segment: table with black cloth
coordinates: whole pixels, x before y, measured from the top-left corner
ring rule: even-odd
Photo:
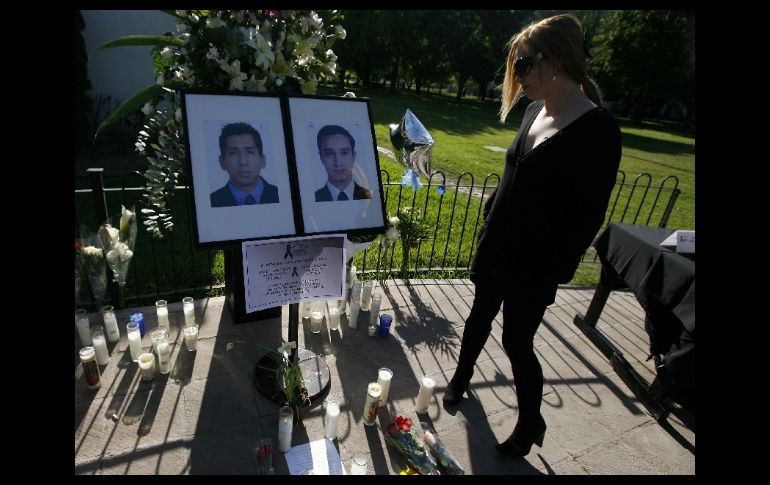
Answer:
[[[695,255],[678,253],[659,244],[676,230],[612,222],[596,239],[594,246],[602,265],[600,281],[585,316],[575,315],[574,322],[611,362],[616,371],[655,418],[664,420],[670,411],[665,402],[666,397],[695,412]],[[627,288],[633,292],[645,312],[645,328],[650,338],[650,357],[654,359],[657,376],[649,386],[626,360],[618,349],[595,327],[611,290]]]

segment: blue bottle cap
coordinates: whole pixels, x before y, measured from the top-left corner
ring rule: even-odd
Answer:
[[[144,316],[142,312],[137,312],[130,315],[130,321],[133,322],[137,322],[139,326],[141,336],[144,336],[145,332],[145,321]]]

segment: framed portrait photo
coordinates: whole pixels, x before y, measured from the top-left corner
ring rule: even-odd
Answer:
[[[296,162],[297,178],[304,234],[345,232],[351,235],[384,232],[386,228],[385,208],[381,185],[378,157],[369,102],[365,99],[317,96],[288,96],[292,143]]]
[[[293,236],[297,234],[285,134],[280,97],[247,93],[243,94],[220,94],[186,90],[181,92],[184,118],[189,180],[192,190],[195,242],[200,247],[229,247],[246,240]]]

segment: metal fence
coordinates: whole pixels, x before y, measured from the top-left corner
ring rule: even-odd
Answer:
[[[89,187],[75,190],[75,233],[77,238],[84,232],[95,232],[108,214],[118,213],[121,205],[135,205],[138,213],[139,225],[135,250],[124,295],[126,303],[147,305],[161,298],[174,301],[186,296],[200,297],[221,294],[224,287],[224,266],[222,250],[196,250],[192,235],[192,214],[187,185],[178,185],[173,210],[176,228],[164,239],[152,238],[141,224],[142,176],[138,171],[121,176],[119,187],[104,187],[101,169],[91,169]],[[424,185],[416,190],[391,180],[389,172],[382,170],[383,189],[388,215],[395,215],[401,207],[419,208],[427,222],[434,228],[432,236],[407,249],[409,265],[404,269],[401,265],[404,254],[400,244],[386,246],[379,236],[364,250],[358,253],[353,261],[363,278],[416,277],[466,277],[482,220],[483,201],[490,195],[501,179],[497,174],[489,174],[478,185],[471,173],[465,172],[449,183],[443,171],[434,173]],[[625,172],[619,171],[602,229],[612,221],[665,227],[680,193],[677,176],[669,176],[655,186],[649,173],[642,173],[627,183]],[[78,306],[95,306],[87,290],[82,289],[76,296]],[[106,303],[117,301],[117,289],[111,282]],[[592,250],[582,257],[585,264],[597,262]]]

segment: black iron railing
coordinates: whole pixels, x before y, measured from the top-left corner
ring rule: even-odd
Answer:
[[[80,236],[82,228],[95,233],[108,214],[119,213],[121,204],[136,207],[140,226],[124,296],[127,303],[147,305],[161,298],[174,302],[185,296],[202,297],[222,294],[224,286],[224,258],[221,250],[196,250],[192,236],[192,217],[190,195],[184,180],[176,188],[178,192],[173,202],[175,228],[163,239],[153,238],[144,228],[142,221],[143,175],[137,171],[121,176],[119,187],[104,187],[101,169],[91,169],[89,187],[75,190],[75,237]],[[475,249],[475,243],[482,221],[483,203],[500,181],[498,174],[488,174],[478,187],[471,172],[462,173],[453,181],[448,182],[444,172],[435,172],[422,187],[415,190],[398,182],[392,182],[389,172],[382,170],[383,189],[388,215],[396,215],[401,207],[419,207],[426,221],[434,227],[432,236],[418,242],[414,248],[410,248],[406,275],[402,271],[403,249],[400,244],[384,245],[382,236],[356,255],[353,263],[364,278],[415,277],[466,277]],[[626,174],[620,170],[602,229],[611,222],[622,222],[665,227],[680,193],[678,177],[668,176],[658,185],[653,185],[651,174],[639,174],[632,183],[626,182]],[[96,306],[85,288],[78,295],[78,306]],[[106,295],[105,303],[116,302],[114,283]],[[591,250],[582,259],[587,264],[595,263],[595,256]]]

